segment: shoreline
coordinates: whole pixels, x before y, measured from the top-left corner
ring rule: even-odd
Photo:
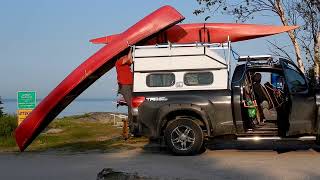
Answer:
[[[75,115],[80,115],[85,113],[98,112],[104,112],[119,113],[123,113],[127,112],[127,108],[125,107],[117,107],[116,104],[116,100],[106,99],[79,99],[81,100],[76,100],[74,101],[63,110],[58,116],[59,118],[61,117]],[[14,99],[13,101],[3,101],[2,107],[4,107],[3,111],[8,114],[16,114],[17,108],[17,103]]]

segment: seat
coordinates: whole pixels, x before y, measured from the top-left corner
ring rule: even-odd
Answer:
[[[272,98],[265,87],[262,85],[261,84],[261,74],[259,73],[255,73],[253,77],[253,89],[257,102],[259,109],[261,115],[262,113],[262,118],[266,120],[277,120],[277,113],[275,107],[274,100],[273,102]]]
[[[252,85],[253,91],[255,95],[258,105],[262,105],[260,104],[264,101],[266,101],[270,104],[269,100],[268,95],[265,89],[261,84],[261,74],[259,73],[255,73],[253,76],[252,81],[253,79],[253,83]]]
[[[270,97],[272,102],[273,102],[274,108],[276,108],[280,107],[283,102],[282,94],[281,93],[277,93],[275,90],[274,86],[269,82],[266,82],[264,85],[267,92]]]

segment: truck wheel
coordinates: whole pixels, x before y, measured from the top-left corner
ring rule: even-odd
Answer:
[[[318,120],[317,124],[317,128],[316,132],[317,134],[316,135],[316,139],[315,143],[316,145],[320,145],[320,121],[319,123],[320,119],[320,108],[318,108],[318,115],[317,113],[318,117],[317,120]]]
[[[206,147],[204,142],[200,149],[198,153],[198,154],[202,154],[206,152]]]
[[[318,134],[317,133],[316,138],[315,144],[319,146],[320,146],[320,134]]]
[[[204,139],[202,130],[200,126],[196,123],[190,119],[186,118],[179,118],[181,119],[176,119],[171,122],[170,122],[165,131],[165,139],[168,147],[171,152],[176,155],[193,155],[198,154],[203,146],[203,141]]]

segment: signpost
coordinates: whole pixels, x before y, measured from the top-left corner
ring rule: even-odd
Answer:
[[[17,93],[17,108],[18,124],[20,124],[32,111],[36,106],[36,92],[34,91],[20,91],[18,92]]]

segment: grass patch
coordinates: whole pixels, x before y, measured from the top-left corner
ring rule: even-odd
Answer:
[[[5,115],[0,117],[0,137],[5,138],[12,136],[13,131],[16,129],[17,125],[17,117],[14,115]]]
[[[9,136],[11,137],[0,137],[0,152],[2,148],[3,151],[9,151],[15,149],[16,149],[16,145],[15,140],[13,136]]]
[[[98,121],[88,121],[84,119],[90,115],[86,114],[83,115],[66,117],[54,120],[42,134],[36,138],[33,142],[27,149],[27,151],[45,151],[49,150],[64,151],[81,152],[86,151],[97,150],[103,152],[107,152],[116,150],[127,149],[131,149],[136,148],[136,144],[146,142],[146,139],[142,138],[125,141],[121,138],[122,128],[117,128],[109,124]],[[12,133],[8,136],[4,137],[0,137],[0,152],[3,151],[10,152],[19,150],[15,143]],[[56,134],[54,130],[56,130]]]
[[[16,148],[16,145],[15,140],[13,136],[13,133],[17,126],[17,117],[14,115],[4,115],[0,117],[0,150],[6,151],[10,150],[9,151]]]

